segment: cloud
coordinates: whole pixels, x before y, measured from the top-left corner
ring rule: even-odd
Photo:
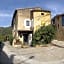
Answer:
[[[3,18],[3,14],[0,18],[0,26],[10,26],[11,25],[12,17],[8,16],[4,16]]]
[[[12,14],[4,13],[0,13],[0,17],[12,17]]]
[[[0,10],[0,27],[3,27],[1,26],[6,27],[11,25],[11,24],[13,13],[11,11],[7,10]]]
[[[52,3],[48,3],[46,4],[46,8],[51,11],[51,13],[52,17],[57,16],[55,15],[64,13],[63,5],[59,3],[54,2]]]
[[[51,12],[52,16],[53,17],[59,14],[64,14],[64,9],[61,10],[60,6],[59,8],[56,8],[52,9],[52,14]]]
[[[13,13],[11,11],[7,10],[0,10],[0,17],[12,17]]]

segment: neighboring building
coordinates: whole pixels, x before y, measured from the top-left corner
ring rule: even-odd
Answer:
[[[57,30],[56,37],[57,40],[64,40],[64,14],[59,14],[61,15],[56,15],[52,20],[52,24],[55,25]]]
[[[32,38],[33,32],[34,34],[37,29],[38,31],[38,27],[39,28],[45,24],[45,26],[51,24],[51,12],[47,10],[42,10],[42,8],[38,7],[34,7],[36,8],[30,8],[20,9],[16,9],[13,16],[12,23],[12,29],[14,40],[19,39],[20,39],[20,42],[21,40],[23,44],[26,44],[31,45]],[[14,45],[17,45],[14,43],[13,41]]]

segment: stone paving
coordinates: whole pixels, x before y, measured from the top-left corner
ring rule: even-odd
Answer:
[[[33,47],[29,48],[13,48],[12,46],[5,44],[4,48],[3,46],[3,51],[4,51],[10,59],[11,55],[12,57],[13,61],[12,59],[13,64],[64,64],[64,48],[59,47],[55,46],[41,47],[36,47],[38,48]]]
[[[59,47],[60,47],[64,48],[64,41],[53,40],[52,43],[53,44]]]

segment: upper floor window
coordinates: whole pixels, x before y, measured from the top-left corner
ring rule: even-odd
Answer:
[[[24,26],[27,28],[31,27],[31,20],[29,19],[25,19],[24,22]]]
[[[26,26],[30,26],[30,21],[27,20],[26,22]]]
[[[62,26],[64,26],[64,16],[62,16]]]

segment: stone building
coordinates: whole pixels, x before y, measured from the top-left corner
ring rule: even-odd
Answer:
[[[36,8],[31,8],[17,9],[15,10],[13,15],[12,22],[12,31],[14,39],[15,42],[18,38],[22,43],[23,44],[31,45],[33,33],[35,33],[36,29],[37,31],[38,29],[39,28],[45,24],[45,26],[51,24],[51,12],[47,10],[42,10],[42,8],[38,7],[34,7]],[[13,45],[17,45],[14,41],[13,44]]]
[[[57,30],[56,35],[56,39],[59,40],[64,40],[64,14],[58,14],[60,15],[56,15],[52,20],[52,24],[55,25]]]

